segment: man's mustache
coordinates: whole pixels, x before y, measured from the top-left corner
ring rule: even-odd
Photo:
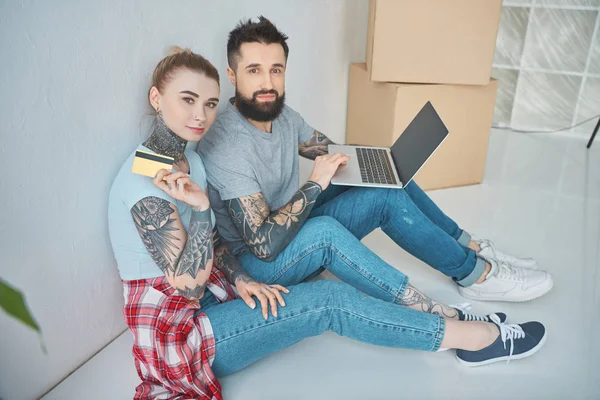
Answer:
[[[270,89],[272,90],[264,90],[258,91],[253,94],[253,100],[257,100],[257,96],[262,95],[274,94],[276,97],[277,99],[279,96],[278,91],[274,89]]]

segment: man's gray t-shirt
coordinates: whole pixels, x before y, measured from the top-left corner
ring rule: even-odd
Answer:
[[[271,212],[280,208],[290,201],[299,188],[298,144],[306,142],[314,133],[314,129],[308,125],[298,113],[286,105],[282,112],[272,123],[272,133],[267,133],[255,127],[243,117],[233,105],[233,98],[226,104],[226,110],[219,115],[207,134],[199,143],[198,150],[204,163],[210,188],[209,195],[212,208],[214,212],[219,233],[228,245],[229,250],[237,256],[247,248],[235,226],[224,203],[227,200],[262,192]]]

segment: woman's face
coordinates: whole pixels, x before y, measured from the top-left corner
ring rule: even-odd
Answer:
[[[170,80],[165,85],[161,93],[156,87],[151,87],[149,98],[153,108],[158,108],[167,127],[184,140],[191,142],[198,142],[214,121],[216,116],[216,108],[219,100],[220,90],[218,83],[213,79],[201,73],[187,69],[181,69],[174,72]]]

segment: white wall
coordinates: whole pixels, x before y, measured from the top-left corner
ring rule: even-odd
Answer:
[[[122,304],[121,288],[108,239],[106,216],[108,188],[119,166],[135,145],[143,139],[142,116],[147,109],[145,97],[152,70],[171,44],[189,47],[211,59],[222,75],[223,100],[234,93],[226,77],[225,37],[240,18],[265,14],[290,36],[290,52],[287,86],[287,103],[303,114],[307,121],[336,141],[344,141],[348,63],[365,60],[367,0],[177,1],[32,1],[0,0],[0,232],[0,276],[23,290],[43,331],[49,354],[42,354],[36,335],[0,311],[0,399],[28,399],[38,397],[125,329],[120,308]],[[302,163],[303,176],[309,172],[310,164]]]

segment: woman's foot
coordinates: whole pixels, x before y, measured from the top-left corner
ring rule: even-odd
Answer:
[[[536,353],[543,345],[546,339],[546,331],[544,325],[538,322],[529,322],[517,325],[502,324],[497,316],[491,316],[492,321],[498,328],[499,334],[496,340],[490,345],[480,350],[475,351],[457,350],[456,354],[457,358],[461,364],[472,367],[479,366],[501,361],[526,358]]]
[[[475,321],[492,322],[491,316],[496,315],[502,324],[505,322],[507,318],[506,314],[501,312],[497,312],[492,314],[484,315],[477,315],[470,312],[472,308],[470,303],[462,303],[458,305],[448,305],[457,310],[458,316],[458,320],[463,321]]]

